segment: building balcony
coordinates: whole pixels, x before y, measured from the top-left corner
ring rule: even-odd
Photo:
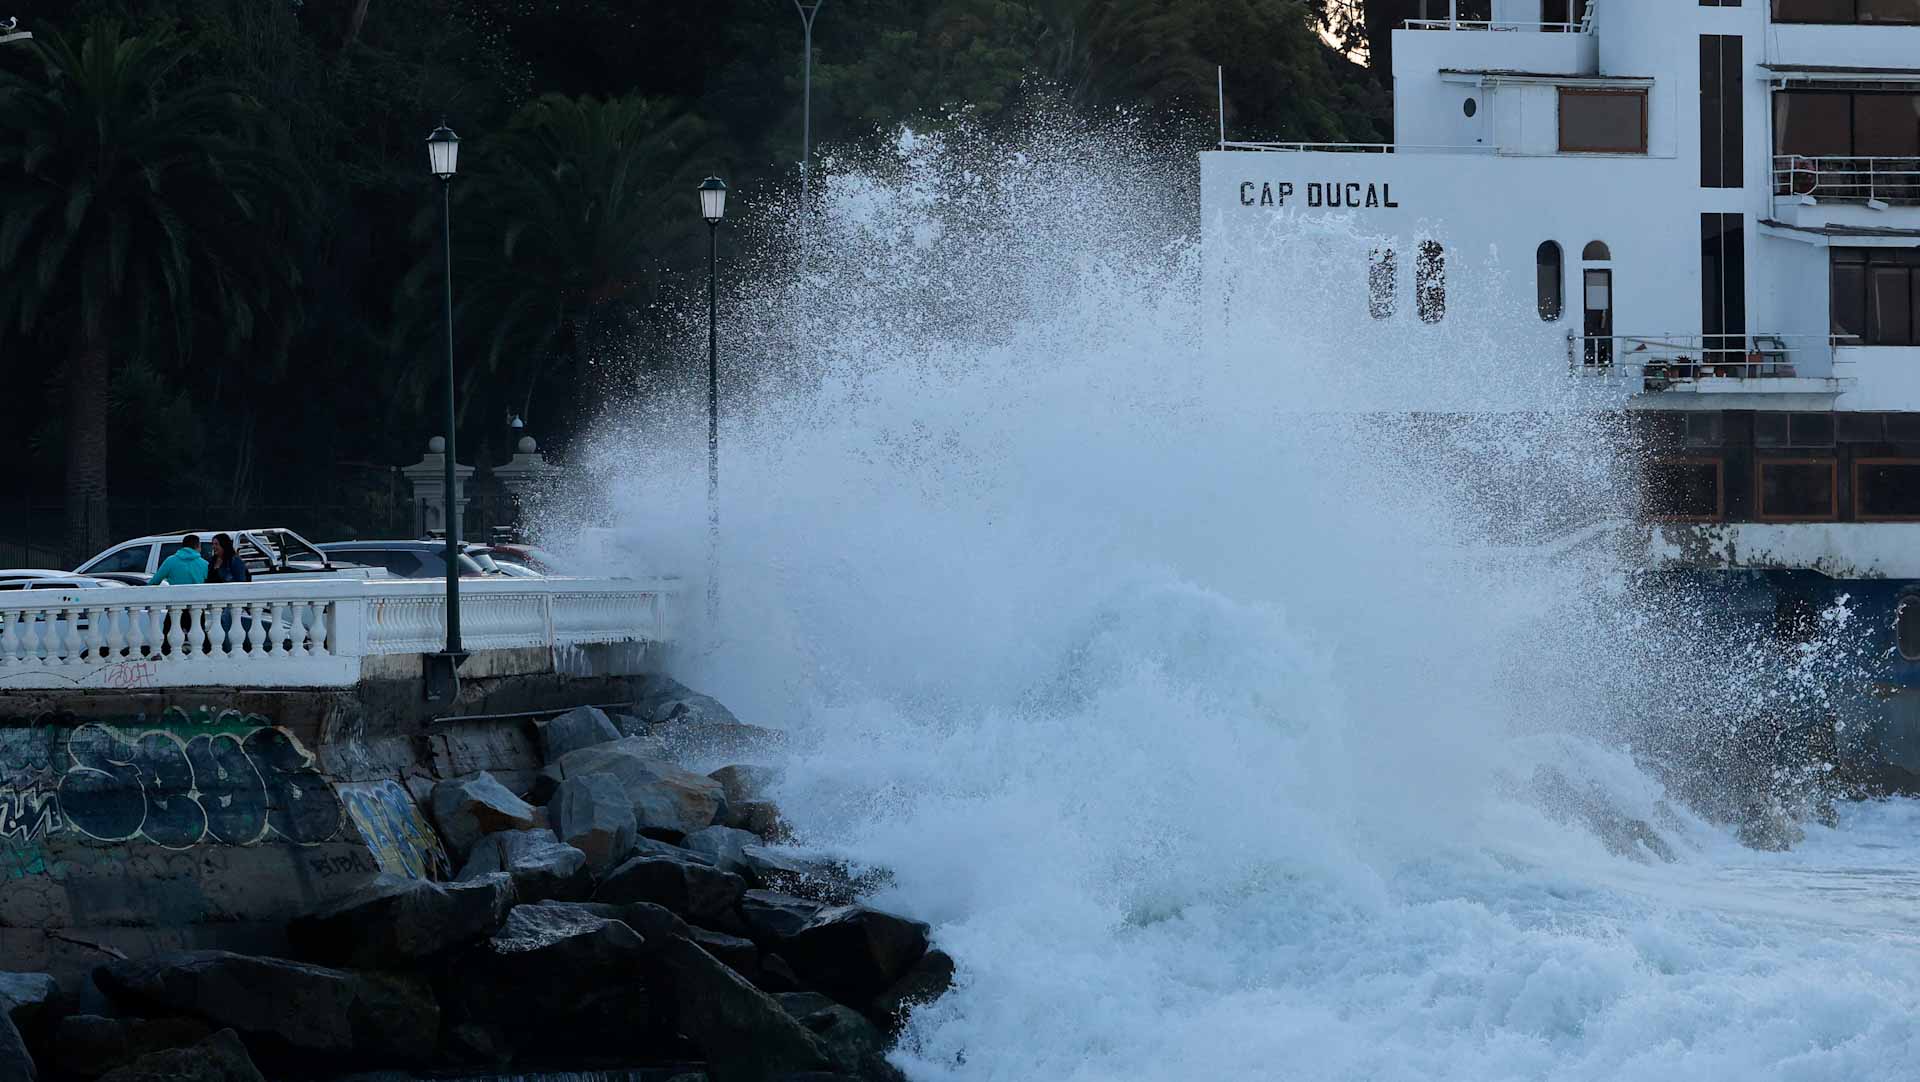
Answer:
[[[1774,158],[1773,189],[1777,203],[1786,198],[1802,204],[1832,202],[1860,203],[1876,210],[1894,206],[1920,206],[1920,157],[1852,157],[1781,154]]]
[[[1832,337],[1759,333],[1751,335],[1567,335],[1568,365],[1577,377],[1626,379],[1638,385],[1642,409],[1828,409],[1849,382],[1835,372],[1840,360]]]

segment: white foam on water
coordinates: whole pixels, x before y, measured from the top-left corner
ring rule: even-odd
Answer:
[[[1572,519],[1605,506],[1619,482],[1598,424],[1550,392],[1536,411],[1443,424],[1380,412],[1368,384],[1390,381],[1403,402],[1465,402],[1513,383],[1558,387],[1565,371],[1533,322],[1490,316],[1499,260],[1456,259],[1448,318],[1437,327],[1365,317],[1365,257],[1381,240],[1299,221],[1270,240],[1272,310],[1211,325],[1184,160],[1128,136],[1055,129],[1009,143],[903,136],[892,159],[832,166],[818,218],[755,236],[774,251],[727,304],[718,625],[703,622],[694,580],[680,677],[793,738],[780,803],[808,840],[893,872],[875,903],[925,919],[960,966],[956,990],[916,1014],[896,1059],[916,1080],[1896,1079],[1920,1064],[1920,950],[1914,804],[1855,805],[1790,853],[1755,854],[1673,804],[1620,745],[1618,721],[1662,697],[1621,568],[1600,557],[1549,560],[1490,546],[1489,508],[1534,505]],[[704,566],[704,433],[697,395],[650,388],[648,402],[607,431],[596,466],[618,511],[628,571]],[[1659,829],[1678,859],[1618,854],[1531,781],[1543,765]]]

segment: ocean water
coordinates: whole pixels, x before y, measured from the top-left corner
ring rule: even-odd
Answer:
[[[888,154],[826,164],[818,215],[771,209],[747,226],[751,265],[726,300],[721,540],[706,550],[702,405],[697,389],[654,383],[608,426],[590,464],[621,568],[685,572],[692,602],[675,674],[792,738],[778,799],[807,842],[892,873],[876,904],[925,919],[960,967],[957,988],[914,1016],[895,1062],[924,1080],[1846,1080],[1911,1078],[1920,1067],[1920,804],[1847,804],[1784,853],[1745,849],[1694,795],[1667,791],[1649,732],[1713,735],[1768,710],[1770,657],[1703,644],[1699,614],[1648,608],[1617,548],[1550,544],[1620,511],[1625,486],[1616,442],[1538,321],[1498,312],[1503,253],[1455,252],[1445,321],[1369,320],[1363,283],[1368,252],[1406,239],[1369,237],[1350,223],[1276,219],[1242,247],[1259,283],[1226,297],[1201,244],[1191,159],[1135,133],[1048,123],[1018,137],[901,135]],[[718,576],[718,619],[698,611],[706,569]],[[1624,839],[1598,822],[1641,824]]]

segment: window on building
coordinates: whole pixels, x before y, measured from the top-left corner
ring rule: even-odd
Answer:
[[[1853,468],[1854,517],[1862,520],[1881,519],[1920,519],[1920,459],[1869,458],[1856,460]]]
[[[1373,319],[1388,319],[1394,314],[1397,302],[1397,257],[1393,249],[1375,249],[1370,255],[1368,276],[1369,296],[1369,313]]]
[[[1548,31],[1571,31],[1577,29],[1586,16],[1590,0],[1543,0],[1542,20]]]
[[[1612,270],[1587,268],[1583,270],[1583,334],[1585,338],[1584,362],[1591,366],[1609,366],[1613,359],[1613,293]]]
[[[1773,19],[1778,22],[1832,24],[1920,24],[1920,0],[1773,0]]]
[[[1894,346],[1920,345],[1920,256],[1920,249],[1862,248],[1830,248],[1830,329],[1841,345]]]
[[[1763,520],[1831,520],[1837,517],[1835,463],[1831,460],[1792,459],[1788,460],[1763,460],[1757,464],[1757,517]]]
[[[1903,661],[1920,661],[1920,594],[1904,594],[1899,600],[1896,611],[1896,627],[1897,647]]]
[[[1416,299],[1419,318],[1425,323],[1436,324],[1444,318],[1446,310],[1446,263],[1444,249],[1437,241],[1428,240],[1420,242],[1416,264]]]
[[[1647,93],[1644,89],[1614,90],[1562,87],[1559,91],[1559,149],[1564,152],[1643,154],[1647,152]]]
[[[1882,157],[1911,158],[1920,155],[1920,93],[1897,90],[1794,89],[1774,92],[1775,154],[1808,157]]]
[[[1743,157],[1744,131],[1744,79],[1743,38],[1738,35],[1701,35],[1700,40],[1701,181],[1702,187],[1739,188],[1744,184]]]
[[[1649,517],[1672,521],[1714,521],[1723,517],[1723,462],[1716,458],[1659,459],[1649,464],[1643,488],[1643,505]]]
[[[1547,241],[1539,245],[1536,253],[1537,303],[1539,316],[1543,321],[1552,322],[1561,318],[1564,305],[1563,289],[1564,275],[1562,249],[1555,241]]]
[[[1596,240],[1589,242],[1582,250],[1582,260],[1590,262],[1603,262],[1611,260],[1610,250],[1604,242]]]

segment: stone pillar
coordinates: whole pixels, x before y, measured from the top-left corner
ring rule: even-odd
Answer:
[[[446,526],[444,480],[446,439],[437,435],[429,440],[427,454],[418,462],[401,470],[412,486],[415,528],[419,537],[424,538],[444,530]],[[466,492],[475,467],[456,465],[456,513],[462,516],[462,522],[469,501]]]
[[[524,506],[526,496],[530,493],[540,490],[558,469],[546,462],[540,453],[535,438],[523,435],[518,441],[516,452],[506,464],[494,468],[493,473],[508,491],[517,507]]]

